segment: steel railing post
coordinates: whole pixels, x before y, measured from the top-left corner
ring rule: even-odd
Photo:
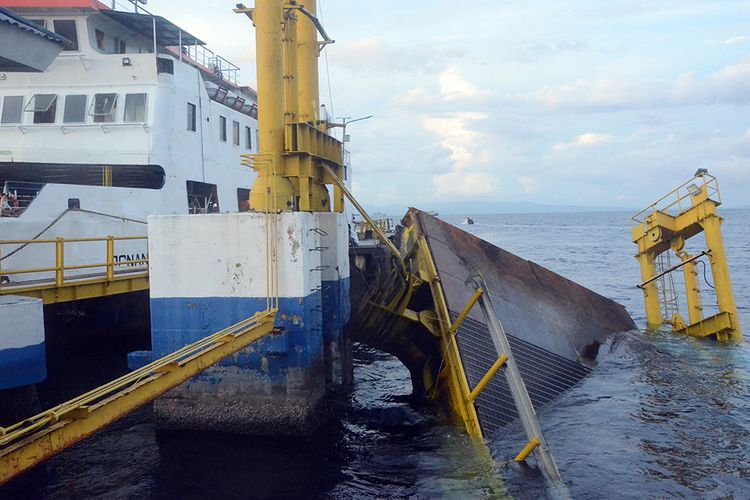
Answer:
[[[108,236],[106,242],[106,277],[107,281],[112,281],[114,277],[114,236]]]
[[[55,282],[57,287],[62,287],[64,280],[64,238],[58,237],[55,241]]]

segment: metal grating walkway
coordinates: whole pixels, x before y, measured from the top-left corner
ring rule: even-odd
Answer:
[[[508,338],[514,358],[535,408],[540,408],[577,383],[592,371],[591,369],[581,365],[508,334]],[[467,317],[458,329],[456,335],[457,343],[467,378],[471,387],[475,387],[497,359],[497,355],[487,325]],[[477,398],[475,403],[483,433],[490,439],[495,438],[503,427],[519,417],[505,377],[494,377]],[[452,322],[459,315],[454,311],[450,311]]]

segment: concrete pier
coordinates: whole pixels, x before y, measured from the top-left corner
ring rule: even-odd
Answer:
[[[344,384],[342,324],[348,317],[348,261],[345,254],[349,236],[342,238],[346,224],[344,214],[285,212],[278,216],[278,281],[279,313],[276,326],[283,332],[262,340],[168,393],[154,402],[157,421],[162,428],[201,429],[261,435],[308,435],[317,427],[324,415],[324,400],[328,387]],[[161,216],[149,218],[149,241],[153,356],[160,357],[250,316],[266,308],[266,215],[261,213],[219,215]]]
[[[43,381],[46,377],[45,337],[43,304],[41,299],[31,298],[23,296],[6,295],[0,297],[0,390],[15,388],[33,384]]]
[[[323,313],[322,320],[323,324],[324,356],[327,369],[327,387],[332,390],[338,390],[348,387],[352,381],[351,341],[343,335],[344,327],[351,317],[351,307],[349,298],[350,284],[350,270],[348,252],[349,244],[349,227],[345,216],[340,213],[317,213],[321,239],[321,284]]]

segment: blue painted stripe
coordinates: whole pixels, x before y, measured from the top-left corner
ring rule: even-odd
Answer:
[[[322,317],[325,342],[339,341],[344,327],[350,319],[351,309],[349,297],[350,279],[345,277],[345,279],[332,281],[322,281],[322,287],[323,293],[322,297],[323,313]]]
[[[284,328],[284,334],[266,337],[221,362],[221,366],[232,366],[259,371],[277,381],[283,381],[289,368],[305,368],[321,358],[323,342],[322,313],[322,295],[319,290],[303,298],[280,298],[276,326]],[[203,298],[151,298],[152,345],[154,358],[158,358],[249,317],[266,307],[266,298],[207,297]],[[209,371],[202,378],[213,377]]]
[[[45,343],[18,348],[0,349],[0,390],[24,386],[34,384],[42,381],[46,379],[46,366]]]

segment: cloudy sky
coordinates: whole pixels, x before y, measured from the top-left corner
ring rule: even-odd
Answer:
[[[746,1],[640,0],[595,2],[572,0],[511,2],[498,0],[450,1],[399,1],[319,0],[324,25],[335,42],[321,59],[321,99],[336,116],[375,116],[349,127],[356,195],[371,206],[401,203],[427,208],[438,201],[471,199],[640,208],[705,166],[720,179],[726,207],[750,206],[750,3]],[[254,34],[249,20],[230,11],[235,2],[213,1],[209,12],[204,1],[151,0],[149,9],[165,16],[207,41],[208,45],[242,67],[243,82],[255,86]],[[333,100],[329,98],[326,58]]]

